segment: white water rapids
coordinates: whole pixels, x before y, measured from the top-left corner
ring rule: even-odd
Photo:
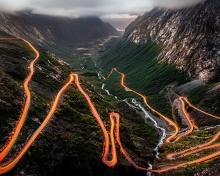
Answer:
[[[113,98],[118,99],[117,96],[115,96],[111,94],[110,94],[109,90],[105,89],[104,89],[105,85],[106,84],[102,84],[102,88],[101,86],[102,90],[105,90],[105,91],[109,96],[113,96],[115,97]]]
[[[143,108],[141,104],[139,103],[134,99],[132,99],[132,101],[133,105],[128,102],[126,98],[125,100],[123,100],[128,106],[134,109],[138,109],[142,111],[143,112],[145,116],[145,120],[148,119],[152,122],[154,127],[160,131],[160,135],[162,133],[161,137],[160,138],[158,143],[154,149],[154,150],[156,153],[155,157],[158,158],[159,158],[160,152],[159,154],[159,150],[158,152],[160,146],[164,143],[164,139],[166,138],[166,130],[158,125],[157,121],[152,117],[151,116],[147,111],[147,110]],[[105,89],[105,84],[103,83],[101,88],[110,96],[114,96],[116,100],[117,98],[118,100],[117,96],[115,96],[111,94],[110,94],[109,90]],[[149,163],[149,169],[152,169],[153,165]],[[146,176],[151,176],[151,172],[147,172]],[[100,79],[101,79],[100,73],[98,72],[97,72],[99,80]],[[127,88],[127,89],[124,90],[129,91],[131,90]]]
[[[135,108],[137,107],[143,112],[145,116],[145,120],[148,119],[153,123],[154,127],[158,129],[158,130],[162,132],[161,138],[160,139],[157,145],[154,149],[154,150],[156,153],[156,158],[159,158],[159,154],[160,154],[158,150],[159,150],[159,147],[163,144],[164,140],[166,137],[166,130],[158,125],[157,121],[155,120],[154,119],[154,118],[150,116],[146,109],[143,108],[141,104],[137,103],[138,102],[134,99],[132,99],[132,102],[135,106]],[[125,99],[126,100],[122,100],[125,102],[132,108],[134,108],[134,106],[131,104]]]
[[[158,158],[159,158],[159,154],[160,154],[158,150],[159,150],[159,147],[163,144],[164,140],[166,137],[166,130],[158,125],[157,121],[152,117],[151,117],[147,111],[147,110],[144,109],[141,104],[137,103],[138,102],[134,99],[132,99],[132,103],[135,105],[130,104],[127,100],[126,98],[125,100],[123,100],[128,106],[134,109],[140,109],[144,114],[145,120],[148,119],[152,122],[155,128],[159,130],[162,134],[158,143],[154,149],[154,150],[156,153],[155,157]],[[102,87],[101,87],[108,95],[113,96],[117,99],[117,97],[111,94],[110,94],[109,90],[105,89],[103,88],[105,88],[105,84],[102,84]],[[126,91],[129,91],[129,89],[126,89]]]
[[[97,71],[98,78],[101,79],[100,73]]]
[[[152,170],[153,169],[153,165],[149,163],[148,162],[149,167],[147,168]],[[148,173],[145,175],[150,176],[153,174],[151,172],[146,172]]]

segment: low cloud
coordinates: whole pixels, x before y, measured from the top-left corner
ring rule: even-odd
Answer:
[[[33,9],[33,13],[40,13],[53,15],[72,16],[74,17],[79,16],[104,16],[116,14],[141,14],[148,10],[152,9],[154,6],[173,7],[180,7],[185,6],[192,5],[203,0],[134,0],[119,0],[121,1],[115,0],[0,0],[0,11],[15,11],[27,9]]]
[[[150,8],[152,8],[152,3],[150,0],[149,2],[145,0],[135,0],[137,1],[129,0],[109,0],[111,1],[103,0],[18,0],[0,0],[0,11],[17,11],[27,9],[32,9],[34,13],[40,13],[54,15],[71,16],[75,17],[76,16],[99,16],[117,14],[127,14],[134,13],[139,14],[143,13]]]
[[[31,9],[33,13],[37,14],[41,14],[61,16],[77,17],[84,16],[98,16],[114,25],[117,28],[122,28],[127,25],[139,15],[141,15],[147,11],[151,10],[155,6],[174,8],[175,7],[183,7],[195,4],[204,0],[134,0],[119,0],[121,1],[115,0],[0,0],[0,11],[7,12],[13,12],[27,9]]]
[[[204,2],[206,0],[154,0],[154,6],[164,7],[171,8],[180,8],[194,5],[200,3]]]

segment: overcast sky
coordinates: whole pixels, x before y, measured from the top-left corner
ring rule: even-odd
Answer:
[[[0,11],[9,11],[11,12],[19,10],[29,9],[33,9],[33,13],[68,16],[76,17],[83,16],[99,16],[105,21],[111,22],[116,28],[123,28],[138,16],[151,9],[155,6],[172,7],[181,7],[194,4],[204,0],[0,0]]]

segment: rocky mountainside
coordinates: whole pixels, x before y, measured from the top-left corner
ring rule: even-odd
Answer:
[[[138,43],[147,43],[148,40],[151,40],[162,46],[163,48],[159,56],[162,62],[174,63],[178,69],[186,71],[191,78],[198,78],[207,82],[220,79],[219,71],[220,69],[220,32],[219,34],[220,26],[220,0],[208,0],[195,6],[182,9],[170,9],[156,8],[140,17],[133,23],[127,27],[124,37],[126,39]]]
[[[15,36],[25,38],[37,44],[41,44],[48,49],[53,49],[62,51],[67,48],[72,48],[80,44],[86,43],[99,38],[118,34],[115,28],[109,24],[104,22],[97,17],[72,18],[51,16],[32,14],[28,11],[24,12],[18,12],[14,14],[10,14],[2,13],[0,16],[0,30]]]

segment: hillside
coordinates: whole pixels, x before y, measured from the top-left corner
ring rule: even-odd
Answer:
[[[85,99],[80,93],[75,84],[72,83],[63,94],[54,115],[27,152],[15,167],[4,175],[67,175],[72,172],[75,175],[119,175],[126,173],[140,175],[145,173],[137,171],[132,167],[128,163],[118,150],[119,156],[119,160],[117,166],[113,168],[109,168],[103,164],[101,158],[103,150],[103,138],[100,127],[93,116]],[[0,106],[1,152],[10,140],[15,128],[20,120],[19,116],[22,111],[26,95],[23,89],[23,83],[29,71],[29,67],[30,61],[34,58],[34,54],[30,47],[23,41],[19,39],[15,39],[7,34],[1,32],[0,38],[0,75],[1,85]],[[23,147],[37,128],[41,125],[51,108],[53,100],[60,89],[69,79],[69,74],[73,71],[68,64],[58,58],[49,52],[38,47],[37,49],[41,55],[34,66],[35,71],[29,85],[31,93],[31,101],[30,108],[23,127],[12,150],[3,162],[12,161],[20,152]],[[81,85],[90,96],[108,129],[110,125],[108,112],[114,111],[120,113],[121,117],[121,126],[120,126],[122,142],[132,156],[142,165],[146,165],[147,161],[152,160],[154,153],[153,148],[156,144],[157,133],[153,127],[145,123],[139,113],[130,108],[125,102],[118,102],[112,101],[108,102],[80,75],[79,77]],[[144,140],[145,136],[151,136],[151,142]],[[147,148],[148,153],[144,152]]]

